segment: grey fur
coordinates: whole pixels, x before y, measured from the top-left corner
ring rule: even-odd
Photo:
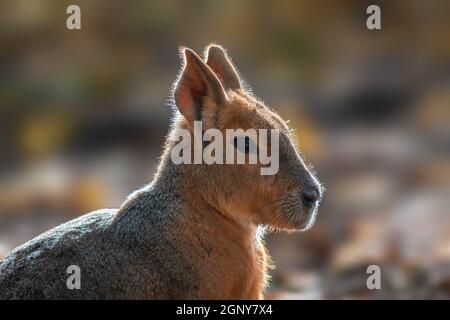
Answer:
[[[177,203],[177,196],[170,192],[156,191],[151,187],[147,187],[133,195],[123,208],[120,220],[113,220],[118,209],[104,209],[93,212],[58,226],[18,247],[0,263],[0,299],[166,299],[186,297],[196,298],[195,271],[176,244],[183,238],[182,227],[184,216],[172,214]],[[65,272],[69,265],[78,265],[81,269],[81,289],[68,290],[66,280],[70,275]]]

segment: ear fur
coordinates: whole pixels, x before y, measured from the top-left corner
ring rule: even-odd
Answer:
[[[242,88],[241,81],[237,72],[235,68],[228,57],[225,51],[221,46],[214,44],[207,46],[206,54],[207,60],[207,65],[213,70],[220,80],[225,90],[231,89],[233,90],[237,90]]]
[[[175,103],[180,112],[185,116],[190,123],[196,120],[201,120],[205,99],[209,97],[216,107],[224,105],[228,99],[225,91],[220,81],[216,75],[194,51],[188,48],[182,49],[184,64],[183,69],[174,87],[174,97]]]

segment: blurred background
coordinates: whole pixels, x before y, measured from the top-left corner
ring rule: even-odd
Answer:
[[[277,267],[273,272],[268,297],[276,299],[305,299],[450,298],[450,1],[236,1],[105,1],[7,0],[0,3],[0,259],[15,247],[53,226],[100,207],[118,207],[129,193],[151,181],[170,121],[171,111],[167,104],[170,88],[179,68],[178,45],[186,45],[201,53],[209,42],[217,42],[227,48],[239,70],[258,96],[275,109],[296,128],[300,146],[308,161],[312,162],[327,190],[316,225],[306,233],[269,235],[267,243]],[[81,8],[82,31],[69,31],[66,27],[66,7],[77,3]],[[366,27],[366,7],[377,3],[381,8],[382,30],[369,31]],[[371,263],[381,266],[382,290],[368,290],[366,269]]]

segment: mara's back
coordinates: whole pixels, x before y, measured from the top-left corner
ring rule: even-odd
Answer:
[[[0,299],[153,299],[176,298],[183,293],[183,278],[177,270],[183,270],[183,264],[174,245],[176,235],[172,229],[176,224],[176,214],[167,207],[162,210],[152,206],[150,197],[143,193],[131,200],[132,204],[124,208],[120,214],[120,219],[116,218],[117,209],[104,209],[90,213],[58,226],[18,247],[0,263]],[[72,273],[67,271],[70,266],[77,266],[80,270],[80,288],[69,288],[67,282]],[[166,266],[172,266],[169,271]]]

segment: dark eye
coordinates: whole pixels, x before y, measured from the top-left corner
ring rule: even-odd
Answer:
[[[247,136],[245,136],[244,139],[244,150],[239,149],[240,147],[238,143],[239,139],[238,137],[234,137],[234,146],[237,150],[244,151],[248,154],[250,150],[250,138]]]

